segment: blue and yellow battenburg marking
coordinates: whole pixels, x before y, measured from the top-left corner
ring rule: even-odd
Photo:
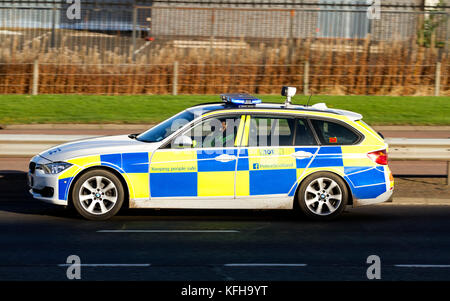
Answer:
[[[150,190],[153,197],[170,197],[179,196],[183,190],[186,196],[197,196],[197,170],[197,154],[195,150],[164,150],[162,151],[156,151],[153,156],[150,172]]]
[[[318,147],[308,148],[280,147],[254,148],[249,147],[241,150],[242,154],[239,157],[239,162],[248,162],[248,169],[244,172],[249,181],[236,181],[238,190],[246,193],[241,193],[237,190],[236,196],[247,196],[275,194],[287,194],[296,182],[299,175],[311,159],[307,158],[302,160],[296,159],[291,155],[298,150],[306,150],[314,153]]]
[[[82,170],[94,166],[108,166],[123,174],[132,198],[149,198],[149,154],[146,152],[140,152],[138,153],[126,153],[99,155],[89,156],[71,159],[67,162],[75,164],[62,173],[58,178],[58,196],[60,200],[67,200],[68,198],[69,189],[74,177]]]
[[[354,196],[361,199],[374,198],[393,186],[393,178],[387,186],[385,174],[390,172],[387,166],[377,166],[368,158],[364,157],[364,153],[371,151],[373,147],[361,146],[312,146],[310,147],[276,147],[258,148],[246,147],[242,148],[195,150],[190,149],[170,150],[158,150],[153,155],[145,152],[110,154],[77,158],[68,161],[74,165],[60,175],[58,181],[59,199],[67,201],[70,184],[78,172],[90,166],[102,165],[111,167],[123,174],[129,190],[131,198],[138,199],[153,197],[214,197],[218,196],[237,197],[279,194],[293,196],[300,181],[310,174],[319,171],[333,171],[345,178]],[[297,159],[291,155],[299,150],[313,154],[310,158]],[[232,155],[238,159],[227,162],[220,162],[215,159],[222,154]]]

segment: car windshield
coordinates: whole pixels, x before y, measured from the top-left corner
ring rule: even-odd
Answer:
[[[166,138],[186,124],[195,119],[195,114],[189,110],[185,110],[155,126],[143,133],[137,136],[136,139],[140,141],[147,142],[158,142]]]

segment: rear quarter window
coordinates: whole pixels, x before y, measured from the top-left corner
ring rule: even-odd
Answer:
[[[326,120],[311,120],[312,124],[321,144],[324,145],[351,145],[356,143],[360,138],[360,136],[345,126],[338,123],[333,122]]]

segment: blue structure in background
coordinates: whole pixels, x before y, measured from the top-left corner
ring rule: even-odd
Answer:
[[[59,21],[59,28],[66,29],[84,30],[103,31],[133,31],[133,4],[146,5],[151,5],[152,1],[119,0],[97,0],[88,2],[82,3],[81,14],[81,20],[69,20],[65,15],[65,12],[70,5],[71,4],[64,4],[62,10],[63,14],[61,14]]]
[[[81,19],[77,20],[71,20],[67,18],[66,12],[70,5],[64,0],[57,0],[11,1],[8,0],[4,1],[0,1],[0,20],[2,20],[2,27],[17,28],[45,28],[85,30],[100,31],[133,31],[133,4],[139,5],[152,6],[152,0],[81,0]]]

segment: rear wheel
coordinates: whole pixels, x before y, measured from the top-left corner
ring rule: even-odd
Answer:
[[[110,218],[116,214],[120,209],[123,203],[124,197],[124,189],[118,177],[111,172],[104,170],[97,169],[89,171],[81,176],[75,183],[72,195],[73,204],[78,213],[88,220],[105,220]]]
[[[330,220],[339,216],[346,207],[348,198],[348,192],[344,181],[338,176],[334,174],[326,172],[318,172],[306,178],[302,183],[297,195],[298,204],[301,210],[308,218],[316,220]]]

